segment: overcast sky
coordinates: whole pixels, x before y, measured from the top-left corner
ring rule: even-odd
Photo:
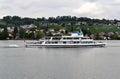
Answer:
[[[15,16],[13,15],[24,17],[30,17],[34,18],[41,17],[52,17],[68,15],[73,16],[81,17],[98,18],[103,19],[101,18],[110,19],[120,19],[120,0],[0,0],[0,18],[3,18],[1,17],[9,15],[11,16]]]

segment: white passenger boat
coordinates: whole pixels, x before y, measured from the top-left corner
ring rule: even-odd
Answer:
[[[61,36],[49,37],[45,37],[37,41],[26,41],[25,44],[26,47],[48,47],[61,48],[62,47],[63,48],[67,48],[71,47],[71,48],[86,47],[103,47],[107,44],[104,42],[98,42],[94,40],[89,38],[90,37],[85,37],[84,38],[83,33],[74,32],[70,34],[72,35],[70,36]]]

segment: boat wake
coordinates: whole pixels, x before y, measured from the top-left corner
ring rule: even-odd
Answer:
[[[11,44],[9,45],[4,45],[0,47],[1,48],[20,48],[20,46],[15,44]]]
[[[120,47],[120,45],[109,45],[111,46],[106,46],[109,47]]]

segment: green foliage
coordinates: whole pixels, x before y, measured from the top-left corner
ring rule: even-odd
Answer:
[[[67,32],[71,32],[73,28],[74,27],[69,26],[66,26],[65,29]]]
[[[2,20],[8,24],[19,25],[17,26],[21,25],[34,24],[39,24],[39,22],[43,23],[41,22],[55,23],[59,23],[57,24],[63,23],[63,26],[65,26],[64,22],[65,23],[69,23],[70,21],[72,26],[73,24],[74,26],[75,22],[85,22],[90,26],[96,24],[102,24],[106,25],[111,24],[118,24],[116,23],[120,21],[119,20],[115,20],[117,19],[110,21],[112,20],[101,19],[103,20],[99,19],[93,19],[85,17],[81,17],[71,16],[64,16],[50,17],[47,19],[45,17],[34,19],[36,18],[27,18],[29,17],[22,18],[18,16],[5,16],[5,18],[4,16]]]
[[[115,20],[99,19],[93,19],[85,17],[68,16],[64,16],[50,17],[47,19],[45,17],[34,19],[36,18],[30,18],[26,17],[24,18],[17,16],[4,16],[6,17],[2,17],[4,18],[0,20],[0,27],[4,28],[4,31],[0,33],[0,39],[6,39],[7,37],[7,32],[6,28],[8,28],[5,26],[13,26],[15,27],[13,33],[14,39],[19,33],[20,38],[33,39],[37,39],[42,37],[43,36],[48,35],[48,36],[53,34],[50,31],[49,33],[49,29],[54,29],[56,33],[57,32],[61,29],[65,29],[66,30],[65,33],[67,35],[70,33],[68,32],[79,31],[81,30],[77,28],[81,28],[83,32],[83,33],[89,35],[94,34],[96,37],[96,39],[100,39],[99,37],[99,33],[102,32],[106,33],[115,32],[113,33],[119,32],[120,34],[120,27],[116,26],[119,21],[120,23],[120,21],[115,19]],[[31,25],[29,24],[33,24],[37,26],[37,28],[33,28],[29,29],[28,33],[27,34],[26,29],[23,29],[18,26],[25,25]],[[120,39],[119,34],[114,35],[116,34],[110,36],[111,39]],[[76,24],[77,22],[81,23],[77,25]],[[43,30],[43,32],[39,31],[37,30]],[[21,29],[18,29],[19,28]]]
[[[3,28],[6,26],[6,22],[4,21],[0,21],[0,27]]]
[[[5,21],[4,21],[0,21],[0,25],[4,25],[5,27],[6,23]]]
[[[36,34],[36,39],[39,39],[43,37],[45,35],[40,31],[39,30]]]
[[[26,38],[27,35],[25,29],[21,28],[20,28],[19,32],[20,38],[23,38],[21,39]]]
[[[55,27],[51,27],[56,31],[54,32],[60,31],[58,30],[62,27],[58,26],[53,26]]]
[[[18,33],[18,27],[15,26],[14,29],[13,33],[14,37],[15,38]]]
[[[0,34],[0,40],[4,40],[7,39],[8,35],[8,32],[7,27],[4,27],[4,29]]]

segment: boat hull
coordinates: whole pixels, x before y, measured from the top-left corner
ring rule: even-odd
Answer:
[[[29,47],[39,47],[52,48],[74,48],[87,47],[105,47],[106,44],[104,43],[100,43],[96,44],[43,44],[45,45],[41,44],[31,44],[27,45],[27,44],[24,46]]]

